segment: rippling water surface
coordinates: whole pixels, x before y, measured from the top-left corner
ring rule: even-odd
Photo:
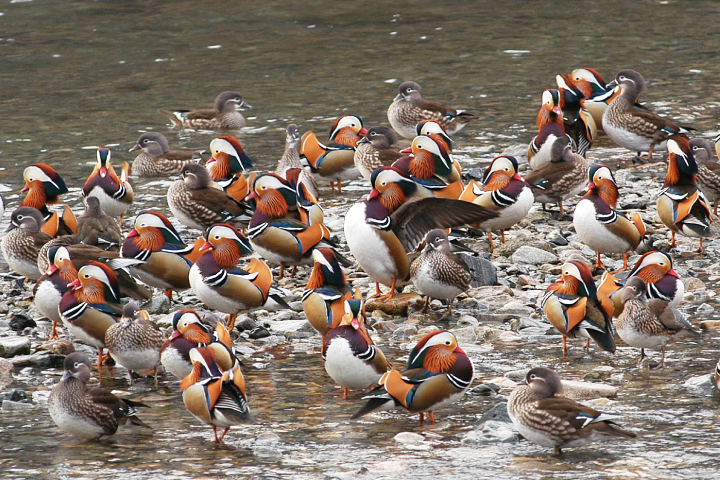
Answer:
[[[324,137],[337,116],[347,113],[362,115],[367,127],[387,123],[386,110],[402,80],[419,81],[427,98],[476,112],[479,119],[457,135],[457,158],[467,167],[484,164],[509,145],[528,142],[536,130],[534,122],[543,89],[553,87],[555,75],[583,66],[596,67],[608,80],[621,68],[633,68],[643,73],[650,87],[643,99],[655,110],[696,128],[698,135],[710,137],[717,133],[720,41],[717,2],[637,1],[507,2],[393,2],[387,1],[223,2],[219,1],[103,2],[15,0],[0,4],[0,180],[10,209],[18,204],[24,166],[37,162],[50,163],[73,189],[63,200],[80,210],[79,189],[93,166],[96,146],[110,146],[115,162],[134,158],[127,151],[143,131],[164,132],[173,147],[207,149],[214,133],[171,131],[157,108],[210,107],[218,92],[237,89],[254,108],[245,112],[249,126],[237,135],[260,170],[272,168],[283,153],[286,124],[293,122]],[[527,442],[464,444],[459,440],[497,400],[471,392],[454,407],[438,412],[438,425],[418,427],[415,419],[401,413],[350,422],[347,418],[360,404],[359,393],[344,401],[322,368],[319,356],[308,352],[319,347],[319,339],[269,349],[245,360],[250,400],[257,424],[232,430],[224,447],[208,442],[210,433],[184,410],[175,380],[163,376],[159,389],[141,381],[129,391],[152,407],[141,414],[154,432],[125,431],[104,442],[81,444],[58,432],[42,405],[26,412],[0,412],[0,467],[5,478],[450,478],[699,478],[716,476],[720,465],[717,395],[682,387],[687,378],[708,373],[718,356],[718,335],[710,332],[698,340],[686,340],[670,347],[669,369],[644,375],[633,368],[637,351],[621,347],[615,357],[571,355],[570,360],[559,359],[557,341],[526,341],[507,344],[493,340],[466,349],[474,360],[478,377],[485,380],[528,365],[549,364],[571,379],[589,376],[622,386],[617,402],[607,407],[626,416],[623,422],[640,433],[637,441],[612,441],[572,450],[558,458]],[[171,179],[135,179],[136,212],[151,206],[167,213],[164,196]],[[331,225],[340,230],[342,212],[367,188],[359,181],[349,198],[337,199],[322,185]],[[602,136],[588,155],[591,161],[612,162],[630,155]],[[47,389],[38,370],[17,372],[12,386],[32,391]],[[431,448],[415,450],[392,441],[399,431],[422,432]],[[121,368],[101,384],[122,394],[129,388]],[[403,358],[405,344],[382,345],[389,358]],[[718,282],[700,267],[694,269],[713,291]],[[61,371],[43,372],[58,381]],[[693,315],[696,304],[684,310]]]

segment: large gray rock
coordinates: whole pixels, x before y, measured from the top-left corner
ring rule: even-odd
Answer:
[[[517,249],[512,255],[511,260],[516,263],[538,265],[549,263],[558,263],[558,257],[554,254],[532,246],[526,245]]]
[[[488,260],[479,256],[474,256],[463,253],[457,254],[465,261],[469,268],[471,273],[475,279],[471,282],[471,286],[476,288],[478,287],[496,285],[497,283],[497,268]]]
[[[63,365],[65,356],[56,354],[50,351],[42,350],[30,355],[20,355],[12,358],[13,365],[17,367],[34,367],[49,368],[62,367]]]
[[[30,353],[31,344],[29,337],[19,336],[9,337],[0,338],[0,357],[9,358],[19,355],[26,355]]]

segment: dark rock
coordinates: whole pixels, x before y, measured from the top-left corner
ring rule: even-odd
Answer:
[[[18,402],[27,399],[27,395],[25,391],[18,389],[12,389],[0,395],[3,400],[9,400],[14,402]]]
[[[240,321],[236,323],[236,328],[240,331],[249,331],[254,330],[258,326],[256,322],[251,318],[246,316],[240,319]]]
[[[511,420],[508,414],[507,409],[507,402],[500,402],[495,405],[482,416],[476,423],[476,425],[480,425],[489,420],[508,423],[511,423]]]
[[[164,294],[155,296],[146,302],[142,304],[140,308],[147,311],[150,314],[165,314],[169,313],[171,303],[169,299]]]
[[[568,241],[561,230],[559,228],[557,232],[557,234],[549,241],[552,243],[559,246],[564,246],[568,245]]]
[[[17,367],[30,367],[51,368],[62,367],[66,356],[54,354],[52,351],[42,350],[30,355],[24,355],[13,357],[11,361]]]
[[[482,181],[483,176],[484,172],[485,169],[476,167],[474,168],[468,169],[467,171],[463,172],[463,176],[465,179],[469,179],[474,180],[479,182]]]
[[[32,318],[27,315],[23,313],[13,313],[10,320],[9,325],[12,330],[17,331],[22,331],[27,328],[33,328],[37,326],[36,322]]]
[[[475,278],[470,285],[473,287],[489,286],[497,284],[497,268],[488,260],[484,258],[468,255],[470,254],[460,253],[459,256],[465,261],[469,268],[471,273]]]
[[[265,338],[271,336],[271,333],[265,328],[261,326],[257,326],[252,330],[248,333],[248,337],[252,339],[256,339]]]
[[[494,384],[490,383],[484,383],[472,389],[472,395],[489,396],[495,396],[500,389],[500,387]]]

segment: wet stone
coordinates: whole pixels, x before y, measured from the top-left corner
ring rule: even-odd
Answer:
[[[2,399],[17,402],[27,399],[27,395],[25,391],[18,389],[12,389],[0,395]]]
[[[390,338],[393,340],[406,340],[412,337],[417,334],[418,330],[417,326],[410,324],[403,324],[398,327],[393,333]]]
[[[9,358],[21,355],[29,355],[31,343],[29,337],[17,336],[14,337],[10,337],[0,338],[0,357]]]
[[[398,294],[396,293],[392,298],[385,300],[375,298],[366,301],[365,305],[366,311],[373,312],[376,310],[380,310],[389,315],[406,315],[410,305],[420,305],[424,302],[420,295],[413,293],[404,293]]]
[[[519,248],[513,253],[511,258],[513,262],[535,265],[539,265],[547,263],[558,263],[558,257],[553,253],[551,253],[536,247],[526,245]]]
[[[37,326],[36,322],[32,318],[25,314],[16,312],[12,314],[9,324],[10,329],[17,331],[22,331],[28,328],[33,328]]]
[[[271,334],[265,327],[259,326],[252,330],[248,333],[248,337],[252,339],[260,339],[268,337],[272,336],[271,335]]]
[[[169,299],[164,294],[155,296],[146,302],[142,304],[140,308],[147,311],[150,315],[161,314],[167,314],[170,310],[171,303]]]
[[[517,440],[518,435],[512,423],[507,423],[490,420],[485,422],[476,429],[464,435],[461,441],[464,443],[482,443],[505,442],[512,442]]]
[[[416,433],[410,432],[401,432],[396,434],[394,438],[395,441],[402,444],[421,444],[425,442],[425,438],[421,435]]]
[[[497,268],[488,260],[484,258],[463,253],[457,254],[466,262],[471,273],[474,278],[471,284],[472,287],[490,286],[497,284]]]
[[[2,400],[2,411],[20,411],[33,409],[35,406],[29,403],[19,402],[8,400]]]
[[[22,355],[14,357],[11,360],[14,365],[18,367],[40,367],[45,368],[58,367],[62,368],[65,356],[63,355],[58,355],[46,350],[42,350],[30,355]]]
[[[705,394],[709,394],[713,392],[715,385],[713,374],[706,374],[704,375],[692,377],[686,380],[683,386],[688,389],[697,391],[701,392]]]

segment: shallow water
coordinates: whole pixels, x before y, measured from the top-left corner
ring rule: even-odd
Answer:
[[[237,135],[260,170],[272,168],[282,154],[287,122],[325,136],[338,114],[361,114],[367,127],[387,123],[385,112],[401,80],[418,80],[426,97],[475,112],[480,118],[457,135],[457,159],[468,167],[484,164],[509,145],[530,141],[543,88],[552,88],[554,76],[582,66],[596,67],[609,82],[612,73],[629,66],[643,73],[650,87],[643,99],[655,110],[696,128],[699,135],[710,137],[717,132],[720,37],[714,22],[719,8],[716,2],[577,2],[559,4],[520,2],[299,2],[135,2],[131,3],[15,1],[0,6],[0,182],[10,209],[18,204],[24,166],[40,161],[52,164],[74,190],[62,199],[79,211],[79,189],[92,168],[96,146],[111,146],[115,163],[134,158],[128,151],[143,130],[164,132],[173,147],[207,149],[214,132],[171,132],[156,108],[209,107],[219,91],[237,89],[254,108],[245,112],[249,126]],[[559,358],[558,338],[504,343],[493,339],[464,347],[475,361],[477,378],[488,379],[528,365],[550,365],[567,378],[582,378],[589,374],[622,386],[617,401],[601,408],[626,415],[622,423],[640,434],[636,441],[612,441],[571,450],[558,458],[527,442],[464,444],[459,440],[499,398],[470,393],[456,405],[438,413],[438,425],[418,427],[416,419],[396,412],[349,422],[348,418],[361,404],[359,393],[344,401],[323,370],[317,353],[319,339],[273,348],[245,360],[250,402],[257,424],[232,429],[224,447],[209,443],[210,429],[199,425],[185,410],[175,382],[164,376],[158,389],[141,380],[129,393],[152,407],[140,413],[153,432],[124,431],[104,442],[80,444],[59,432],[42,405],[26,412],[0,412],[0,465],[6,478],[355,478],[440,477],[478,478],[695,478],[716,476],[719,466],[718,394],[684,389],[685,379],[710,372],[718,356],[718,333],[707,333],[699,339],[685,339],[668,347],[668,370],[643,374],[634,369],[636,350],[620,347],[616,356],[572,350],[569,360]],[[136,212],[151,206],[167,213],[164,196],[171,179],[135,180]],[[326,195],[331,227],[341,231],[341,213],[367,188],[359,181],[348,200]],[[630,155],[602,136],[588,155],[594,161],[614,164]],[[422,432],[431,448],[419,451],[393,442],[400,431]],[[11,387],[42,391],[39,371],[17,374]],[[101,385],[124,395],[129,387],[120,367]],[[388,357],[400,364],[406,344],[381,344]],[[718,284],[701,268],[692,268],[714,290]],[[686,251],[675,262],[701,258]],[[692,315],[697,304],[683,307]]]

